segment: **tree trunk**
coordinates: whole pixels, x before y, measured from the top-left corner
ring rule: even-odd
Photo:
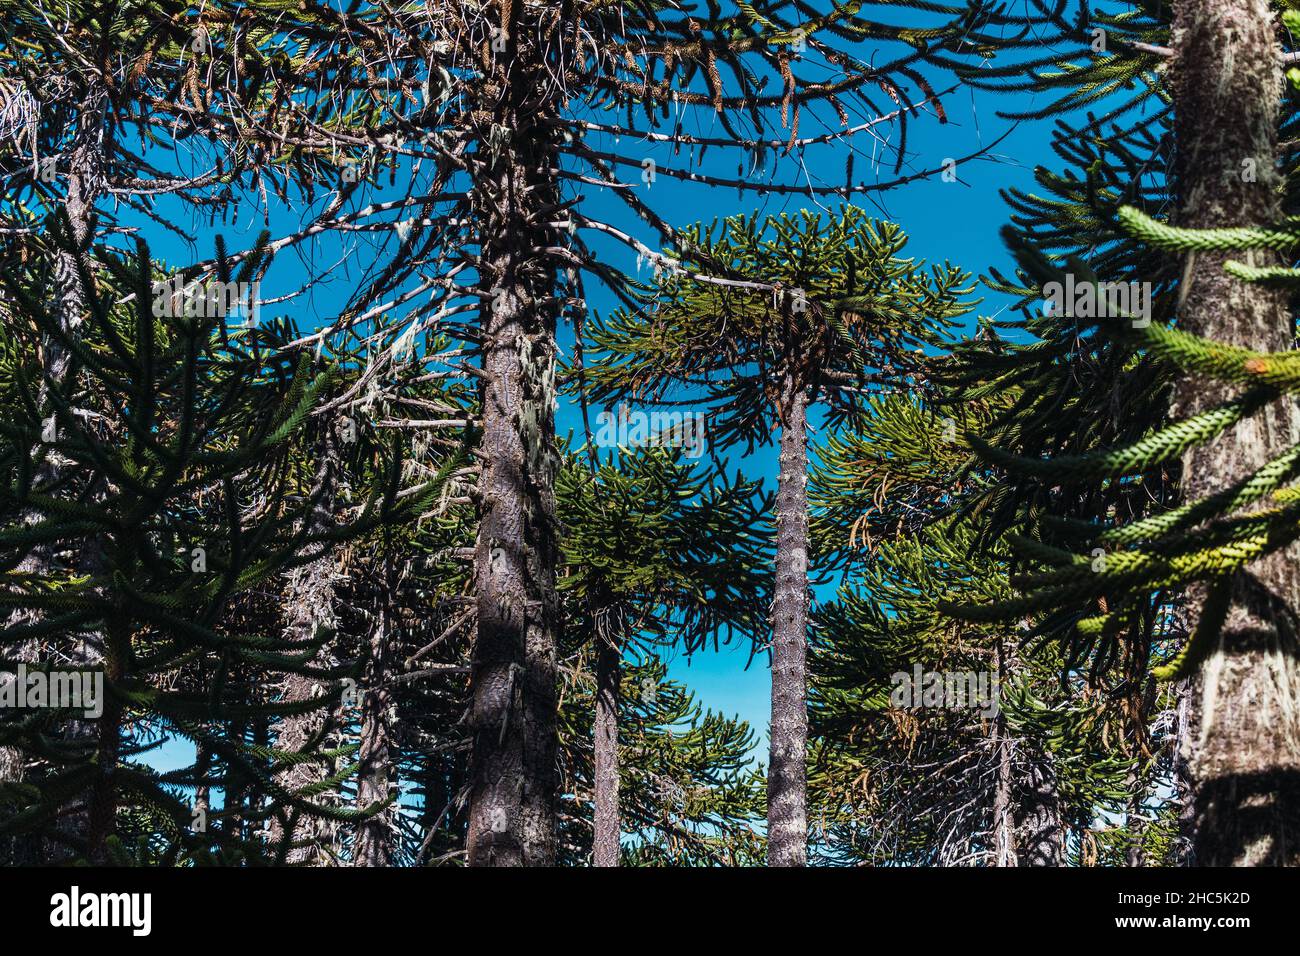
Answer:
[[[597,638],[595,718],[593,734],[594,762],[594,818],[593,867],[615,867],[619,865],[621,827],[620,820],[620,773],[618,751],[618,709],[621,663],[619,650],[612,642]]]
[[[482,370],[482,468],[479,486],[480,519],[474,561],[477,627],[471,675],[471,750],[467,851],[471,866],[554,865],[556,852],[557,730],[556,644],[559,615],[555,580],[558,552],[554,481],[558,466],[554,423],[557,302],[554,265],[542,249],[560,244],[547,220],[558,199],[552,169],[559,166],[555,127],[554,81],[545,70],[545,52],[521,22],[520,3],[506,3],[511,18],[502,25],[507,49],[493,54],[483,45],[484,100],[492,106],[480,122],[471,201],[480,241],[479,281]]]
[[[1300,864],[1300,749],[1298,732],[1297,601],[1300,596],[1300,548],[1294,545],[1250,566],[1231,581],[1231,604],[1214,652],[1202,667],[1191,704],[1195,863],[1202,866]],[[1176,180],[1180,226],[1201,228],[1272,225],[1280,219],[1277,135],[1281,84],[1275,24],[1268,0],[1179,0],[1175,3],[1171,79],[1176,118]],[[1223,270],[1230,257],[1258,266],[1277,265],[1279,257],[1267,250],[1226,253],[1194,253],[1186,267],[1179,321],[1183,328],[1213,340],[1265,351],[1281,351],[1294,346],[1287,291],[1241,282]],[[1288,396],[1183,458],[1183,487],[1186,500],[1199,499],[1247,475],[1300,439],[1296,402]],[[1187,374],[1176,389],[1175,414],[1186,417],[1227,399],[1235,388]],[[1187,593],[1189,622],[1200,620],[1208,591],[1199,585]]]
[[[222,805],[223,828],[224,834],[229,840],[240,841],[245,840],[246,832],[244,806],[249,787],[246,773],[242,768],[227,762],[224,767],[224,789]],[[227,723],[226,730],[229,739],[234,742],[246,743],[248,734],[248,724],[242,720],[235,720]]]
[[[1144,803],[1147,791],[1147,780],[1143,772],[1143,762],[1151,753],[1150,723],[1156,700],[1156,683],[1150,672],[1150,645],[1145,642],[1134,642],[1126,651],[1126,681],[1129,700],[1125,709],[1129,724],[1129,756],[1133,763],[1126,777],[1126,788],[1129,798],[1126,810],[1125,827],[1129,843],[1125,857],[1127,866],[1137,868],[1147,865],[1144,843],[1147,827]]]
[[[362,698],[358,780],[356,807],[361,810],[388,798],[396,780],[393,771],[393,729],[390,724],[390,714],[394,705],[392,692],[385,684],[390,678],[391,649],[395,634],[396,621],[394,597],[398,582],[392,566],[391,542],[385,541],[383,591],[371,638],[365,693]],[[392,863],[392,808],[389,807],[359,824],[353,851],[353,866],[386,867]]]
[[[993,810],[993,865],[999,868],[1016,867],[1015,834],[1012,804],[1013,781],[1012,762],[1012,740],[1007,736],[1004,720],[999,717],[995,727],[995,751],[997,762]]]
[[[116,773],[121,751],[121,729],[124,712],[122,702],[106,690],[108,685],[122,681],[124,656],[130,651],[131,629],[116,625],[106,630],[104,661],[106,696],[96,733],[95,771],[85,812],[78,811],[68,818],[67,826],[75,832],[82,830],[84,817],[88,859],[95,865],[108,865],[106,840],[115,830],[118,791]],[[85,723],[75,724],[68,734],[80,736],[90,730]]]
[[[806,692],[806,651],[808,620],[808,520],[806,424],[808,401],[806,388],[792,384],[786,389],[780,446],[776,523],[776,586],[773,604],[772,684],[768,789],[768,866],[804,866],[807,854],[806,759],[807,723]]]
[[[1008,732],[1005,714],[999,710],[993,722],[994,748],[997,761],[993,810],[993,865],[1000,868],[1015,867],[1017,863],[1015,848],[1013,808],[1013,743]],[[999,639],[996,647],[999,687],[1005,686],[1007,679],[1006,659],[1003,646]]]
[[[329,552],[289,573],[285,596],[285,638],[305,649],[306,642],[320,639],[320,631],[332,632],[337,628],[335,585],[337,558]],[[321,849],[329,835],[327,823],[286,807],[284,823],[274,814],[269,821],[269,840],[275,850],[286,839],[292,843],[285,856],[286,864],[323,863]],[[331,423],[322,423],[322,438],[314,490],[316,503],[308,519],[313,534],[332,526],[339,451]],[[291,752],[301,751],[321,729],[321,710],[281,718],[278,725],[275,749]],[[288,765],[275,774],[277,785],[291,792],[299,791],[323,778],[321,767],[313,761]],[[317,681],[309,675],[290,673],[285,679],[280,700],[286,703],[307,701],[320,692]],[[318,659],[328,653],[324,645],[317,653]]]
[[[1130,793],[1125,818],[1125,828],[1129,841],[1125,856],[1126,866],[1133,868],[1139,868],[1146,865],[1143,843],[1146,829],[1146,822],[1144,818],[1143,793],[1141,789],[1141,779],[1135,771],[1130,771],[1126,778],[1126,787]]]
[[[208,778],[212,768],[212,753],[204,744],[197,744],[196,749],[196,785],[194,805],[191,824],[192,831],[199,834],[206,845],[206,837],[210,823],[209,818],[211,811],[211,789]]]
[[[1172,780],[1175,797],[1179,805],[1177,831],[1170,864],[1178,866],[1189,866],[1192,861],[1192,846],[1195,829],[1195,798],[1194,785],[1190,765],[1190,756],[1194,750],[1191,729],[1191,714],[1194,691],[1192,680],[1182,680],[1177,688],[1177,730],[1172,757]]]
[[[1039,754],[1022,761],[1022,774],[1016,785],[1017,865],[1028,867],[1058,867],[1066,865],[1065,846],[1060,797],[1050,755]]]

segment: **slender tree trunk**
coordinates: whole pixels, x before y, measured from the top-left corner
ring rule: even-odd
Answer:
[[[1145,855],[1143,849],[1143,842],[1146,825],[1143,812],[1143,793],[1141,789],[1142,781],[1136,771],[1130,771],[1126,778],[1126,788],[1130,794],[1126,809],[1125,826],[1129,842],[1125,855],[1125,862],[1128,867],[1139,868],[1145,866]]]
[[[768,866],[804,866],[807,853],[806,744],[807,740],[806,653],[808,623],[808,596],[807,389],[792,383],[786,389],[780,446],[776,523],[776,575],[773,614],[772,682],[768,795]]]
[[[1065,834],[1060,797],[1051,755],[1031,748],[1027,741],[1018,741],[1012,736],[1004,713],[999,709],[994,723],[998,750],[998,764],[994,806],[994,835],[995,867],[1023,867],[1064,866],[1066,862]],[[1009,650],[999,641],[996,648],[999,687],[1006,687],[1013,673],[1019,666],[1014,649]]]
[[[193,831],[201,835],[205,842],[210,824],[211,804],[211,789],[207,779],[211,771],[212,761],[211,751],[205,745],[199,744],[196,749],[196,785],[194,806],[191,825]]]
[[[1012,795],[1013,790],[1012,741],[1007,735],[1004,719],[999,717],[995,725],[995,751],[997,762],[993,810],[993,836],[994,866],[1001,868],[1017,866],[1015,847]]]
[[[593,733],[594,761],[594,820],[593,865],[597,867],[615,867],[619,865],[621,828],[620,817],[620,772],[618,752],[618,709],[621,669],[620,650],[613,642],[597,639],[595,720]]]
[[[1231,581],[1231,604],[1215,651],[1199,673],[1191,706],[1191,773],[1194,783],[1194,849],[1197,865],[1275,865],[1300,863],[1300,705],[1296,607],[1300,594],[1300,548],[1294,546],[1253,564]],[[1179,225],[1199,228],[1272,225],[1281,218],[1277,142],[1281,80],[1274,18],[1268,0],[1177,0],[1174,5],[1172,88],[1174,98]],[[1225,260],[1238,259],[1257,266],[1277,265],[1278,257],[1268,250],[1192,254],[1186,266],[1179,320],[1181,327],[1213,340],[1265,351],[1293,348],[1294,336],[1287,291],[1241,282],[1224,271]],[[1182,466],[1185,499],[1197,500],[1247,475],[1300,439],[1300,418],[1291,397],[1273,404],[1212,442],[1187,453]],[[1175,413],[1185,417],[1225,400],[1235,389],[1198,376],[1186,375],[1176,391]],[[1206,587],[1188,589],[1189,621],[1199,621],[1207,598]]]
[[[97,202],[106,189],[103,167],[106,148],[104,115],[107,103],[105,92],[97,88],[86,91],[84,103],[77,121],[77,130],[66,160],[67,192],[63,208],[71,231],[71,239],[80,253],[88,249],[93,239],[93,227]],[[85,316],[86,294],[78,271],[76,254],[60,250],[55,255],[54,284],[54,303],[60,328],[70,336],[75,335]],[[57,385],[66,379],[71,355],[61,343],[50,341],[43,345],[45,368],[52,383]]]
[[[337,628],[335,582],[337,574],[337,557],[330,552],[290,572],[284,601],[285,637],[305,650],[307,642],[321,639],[321,632],[331,633]],[[321,849],[328,836],[329,824],[286,808],[285,824],[274,814],[269,821],[269,842],[276,849],[286,838],[293,843],[285,855],[286,864],[317,864],[325,861]],[[308,519],[313,533],[332,526],[339,451],[331,424],[323,422],[319,461],[313,493],[317,501]],[[320,732],[322,713],[318,710],[284,717],[278,723],[275,749],[292,752],[300,751]],[[321,779],[324,775],[318,763],[307,762],[288,765],[275,774],[277,785],[291,792],[299,791]],[[281,698],[284,703],[307,701],[320,692],[315,679],[309,675],[289,673],[284,681]],[[328,649],[322,645],[317,658],[323,658]]]
[[[993,836],[994,866],[1000,868],[1015,867],[1017,863],[1015,848],[1013,811],[1013,742],[1009,735],[1005,715],[999,710],[993,722],[994,747],[997,762],[993,810]],[[999,639],[996,647],[999,687],[1004,686],[1007,680],[1007,670],[1004,649]]]
[[[420,831],[422,835],[422,842],[416,857],[416,866],[424,866],[435,851],[436,831],[443,827],[443,811],[450,801],[446,780],[446,773],[438,756],[429,753],[425,758],[418,773],[422,780],[421,787],[423,800],[420,815]]]
[[[1177,691],[1177,731],[1172,758],[1172,773],[1174,790],[1179,807],[1177,836],[1172,861],[1174,865],[1186,866],[1191,864],[1193,856],[1192,848],[1195,829],[1195,795],[1190,763],[1194,742],[1191,735],[1191,712],[1194,689],[1191,680],[1182,680]]]
[[[227,837],[236,841],[242,841],[245,837],[245,825],[244,805],[248,787],[245,772],[237,765],[225,764],[223,804],[222,811],[224,832]],[[245,742],[248,734],[248,724],[243,721],[238,720],[228,723],[226,731],[230,739],[241,743]]]
[[[472,667],[471,750],[467,852],[471,866],[554,865],[556,851],[557,747],[556,639],[559,619],[555,579],[558,552],[554,481],[558,465],[554,418],[557,303],[554,266],[541,250],[559,243],[544,211],[558,201],[551,169],[558,166],[552,81],[533,35],[518,21],[521,4],[507,3],[506,50],[484,55],[485,97],[492,107],[480,128],[471,202],[481,247],[479,269],[482,345],[482,468],[479,486],[480,516],[474,568],[477,603],[477,629]]]
[[[393,768],[393,730],[390,716],[394,704],[392,692],[386,684],[390,677],[390,665],[396,622],[394,594],[399,582],[392,566],[391,542],[385,542],[383,585],[379,611],[372,630],[365,694],[362,699],[358,781],[356,807],[362,810],[388,798],[395,779]],[[386,867],[392,863],[392,807],[362,822],[358,827],[353,853],[353,866]]]
[[[1151,753],[1150,721],[1156,698],[1155,680],[1150,674],[1150,645],[1145,642],[1137,642],[1128,649],[1126,666],[1129,697],[1127,712],[1131,725],[1129,735],[1129,757],[1134,762],[1126,778],[1126,788],[1130,795],[1126,811],[1125,827],[1129,841],[1125,864],[1130,867],[1142,867],[1147,864],[1144,843],[1147,824],[1144,805],[1147,781],[1142,771],[1142,762]]]

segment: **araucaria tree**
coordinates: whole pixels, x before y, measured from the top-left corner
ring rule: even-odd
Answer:
[[[620,710],[626,707],[622,691],[625,656],[648,658],[652,670],[657,648],[680,648],[689,653],[712,642],[738,640],[755,645],[765,634],[764,610],[769,593],[766,555],[761,528],[764,501],[755,483],[704,475],[678,451],[642,447],[600,464],[578,453],[568,458],[558,486],[564,535],[561,592],[565,598],[568,642],[583,643],[594,662],[593,768],[593,866],[618,866],[620,858],[621,816]]]
[[[1296,343],[1289,282],[1271,286],[1262,280],[1285,263],[1264,239],[1243,243],[1216,241],[1215,229],[1266,229],[1281,221],[1281,181],[1277,173],[1281,78],[1274,15],[1265,0],[1184,0],[1174,6],[1170,84],[1175,113],[1177,226],[1201,231],[1185,254],[1188,267],[1180,293],[1179,329],[1227,347],[1258,353],[1288,352]],[[1274,518],[1257,561],[1189,587],[1185,607],[1188,623],[1205,658],[1189,730],[1199,741],[1190,763],[1194,793],[1194,845],[1200,865],[1294,865],[1300,862],[1300,724],[1295,704],[1300,692],[1300,548]],[[1184,499],[1194,503],[1221,494],[1293,454],[1300,435],[1300,412],[1289,389],[1282,389],[1235,428],[1186,450],[1182,458]],[[1188,420],[1243,400],[1229,381],[1188,367],[1175,388],[1173,415]],[[1235,513],[1231,502],[1223,509],[1226,522],[1258,523],[1260,518]]]
[[[34,619],[11,619],[0,631],[4,647],[55,638],[91,649],[78,656],[56,651],[30,666],[46,675],[66,669],[100,680],[82,703],[95,720],[80,720],[64,705],[21,720],[6,720],[0,741],[24,756],[23,780],[0,789],[7,812],[0,834],[21,841],[44,840],[46,861],[164,862],[248,855],[231,797],[243,779],[271,798],[271,808],[248,807],[257,819],[275,811],[352,820],[367,811],[336,810],[278,782],[277,765],[301,755],[281,752],[268,762],[266,748],[213,729],[331,709],[335,694],[280,703],[252,699],[230,685],[271,683],[293,673],[338,687],[345,673],[315,667],[314,650],[329,636],[317,629],[270,638],[232,626],[231,608],[281,571],[306,566],[379,523],[406,521],[438,492],[437,481],[399,503],[395,481],[382,482],[346,522],[326,528],[310,522],[326,492],[293,493],[295,441],[328,384],[329,372],[312,374],[311,355],[285,348],[285,326],[231,332],[224,316],[153,315],[153,266],[143,243],[135,259],[100,255],[103,280],[87,301],[88,317],[77,338],[61,328],[57,310],[42,304],[40,285],[5,275],[12,325],[5,333],[5,433],[0,446],[3,566],[15,570],[36,549],[46,549],[55,561],[8,576],[0,604],[39,611]],[[220,763],[219,771],[196,764],[167,777],[138,760],[162,735],[187,740]],[[220,829],[177,796],[176,785],[199,790],[215,785],[227,794]],[[69,351],[69,374],[59,383],[34,358],[41,337],[56,339]],[[54,414],[43,418],[37,396],[42,394]],[[56,473],[39,467],[49,457],[61,462]]]
[[[711,228],[697,227],[682,232],[683,256],[669,264],[637,309],[627,309],[588,327],[593,355],[587,373],[596,396],[687,403],[703,407],[715,447],[762,444],[780,431],[779,472],[775,511],[776,541],[774,597],[772,607],[772,682],[768,800],[769,864],[796,867],[806,862],[807,649],[809,596],[808,435],[810,409],[823,406],[832,420],[857,406],[873,389],[906,382],[925,346],[937,341],[952,319],[968,310],[966,275],[951,265],[932,269],[901,256],[907,238],[896,224],[871,220],[856,207],[846,207],[830,221],[810,212],[769,218],[735,217]]]
[[[1089,189],[1055,178],[1063,205],[1032,199],[1022,205],[1026,235],[1012,237],[1021,267],[1017,290],[1038,298],[1050,282],[1075,281],[1094,295],[1120,283],[1148,288],[1148,308],[1067,308],[1037,326],[1049,332],[1043,347],[995,356],[968,353],[994,390],[1015,383],[1027,390],[979,452],[1008,475],[994,501],[1005,516],[1018,512],[1028,533],[1017,548],[1026,571],[1011,578],[1022,597],[986,607],[951,608],[959,616],[986,619],[1048,612],[1038,630],[1067,642],[1070,658],[1103,673],[1132,650],[1150,660],[1154,678],[1184,682],[1179,775],[1191,856],[1199,864],[1253,865],[1295,862],[1296,806],[1295,530],[1292,504],[1297,430],[1290,365],[1296,327],[1292,313],[1295,276],[1276,253],[1295,248],[1290,180],[1294,175],[1294,92],[1281,84],[1278,24],[1270,5],[1252,0],[1187,1],[1098,27],[1115,30],[1115,52],[1055,80],[1076,90],[1052,108],[1068,108],[1098,81],[1141,80],[1140,93],[1105,116],[1110,121],[1158,94],[1170,101],[1089,160]],[[1173,156],[1172,179],[1153,184],[1139,171],[1163,154]],[[1086,421],[1105,409],[1099,425],[1052,426],[1043,416],[1049,407]],[[1152,206],[1163,187],[1172,202]]]

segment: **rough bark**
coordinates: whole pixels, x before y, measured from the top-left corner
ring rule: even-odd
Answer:
[[[521,22],[518,4],[505,4],[506,51],[483,54],[486,108],[482,111],[471,201],[480,241],[479,280],[482,344],[482,468],[479,486],[480,519],[474,560],[477,618],[471,677],[471,749],[467,849],[470,865],[554,865],[556,849],[557,739],[556,637],[559,617],[554,575],[558,556],[554,487],[558,459],[554,436],[556,298],[554,267],[542,249],[558,244],[544,211],[558,202],[551,168],[558,167],[553,79],[545,71],[545,52]]]
[[[207,781],[212,768],[212,752],[205,746],[201,744],[196,747],[196,785],[192,827],[197,834],[206,835],[210,824],[209,817],[211,813],[211,787]]]
[[[778,488],[776,506],[776,569],[773,618],[772,681],[768,794],[768,866],[805,866],[807,849],[806,745],[807,741],[806,677],[806,650],[808,619],[807,391],[797,384],[786,388],[780,444]]]
[[[1143,794],[1140,789],[1141,781],[1136,772],[1130,772],[1126,778],[1126,787],[1130,793],[1125,819],[1125,828],[1129,835],[1130,842],[1125,854],[1126,865],[1135,868],[1143,867],[1146,863],[1143,843],[1146,827],[1143,811]]]
[[[391,716],[395,704],[391,690],[387,685],[391,672],[392,643],[396,639],[394,594],[398,584],[387,544],[384,558],[383,592],[371,635],[365,687],[361,708],[358,780],[356,806],[360,811],[388,798],[396,782],[393,767],[393,730]],[[391,865],[393,848],[392,811],[391,806],[359,824],[353,851],[353,866],[386,867]]]
[[[1173,787],[1179,808],[1177,837],[1171,861],[1172,865],[1189,866],[1192,858],[1192,842],[1195,829],[1195,800],[1194,785],[1190,765],[1190,756],[1193,750],[1193,741],[1191,733],[1191,708],[1195,690],[1191,680],[1182,680],[1177,691],[1177,730],[1172,758]]]
[[[79,809],[68,816],[66,826],[75,833],[85,828],[88,859],[94,864],[104,865],[110,862],[106,854],[106,841],[115,829],[118,791],[116,772],[121,750],[121,730],[124,712],[121,700],[107,693],[99,721],[96,736],[95,771],[87,808],[84,812]],[[107,632],[103,660],[106,686],[121,681],[124,671],[123,658],[130,648],[131,633],[129,629],[115,626]],[[80,722],[68,731],[70,736],[81,736],[91,729]]]
[[[224,835],[230,839],[238,841],[245,839],[247,835],[245,812],[245,805],[249,790],[246,773],[237,765],[228,764],[224,767],[222,813]],[[247,741],[248,733],[248,723],[240,720],[230,721],[226,729],[229,739],[243,743]]]
[[[1066,862],[1065,831],[1062,816],[1062,806],[1051,755],[1031,746],[1029,741],[1013,737],[1004,713],[999,710],[993,723],[994,742],[997,761],[993,815],[993,865],[999,867],[1018,867],[1064,866]],[[999,687],[1007,686],[1019,665],[1017,652],[998,642],[996,649]]]
[[[1000,868],[1016,866],[1013,806],[1013,742],[1009,735],[1005,716],[1000,710],[992,723],[994,753],[997,761],[995,779],[992,828],[993,838],[993,865]],[[999,640],[996,650],[998,666],[999,686],[1004,685],[1007,679],[1007,668],[1003,646]]]
[[[1050,755],[1040,754],[1020,762],[1015,790],[1016,820],[1017,865],[1028,867],[1058,867],[1066,864],[1064,832],[1059,791]]]
[[[993,865],[1000,868],[1017,866],[1012,797],[1013,786],[1012,741],[1007,735],[1004,723],[1000,717],[995,730],[994,746],[997,763],[993,809]]]
[[[610,641],[600,640],[597,645],[595,713],[593,735],[594,765],[594,818],[593,867],[615,867],[619,865],[621,826],[620,819],[620,773],[618,751],[618,705],[621,665],[619,649]]]
[[[1194,789],[1194,852],[1197,865],[1271,865],[1300,863],[1300,748],[1297,744],[1297,600],[1300,595],[1300,549],[1294,546],[1255,563],[1231,581],[1231,604],[1214,653],[1203,666],[1190,707],[1190,768]],[[1173,60],[1170,74],[1175,110],[1178,225],[1201,228],[1270,225],[1280,220],[1277,137],[1281,80],[1274,21],[1268,0],[1180,0],[1174,5]],[[1265,250],[1194,254],[1186,266],[1179,320],[1183,328],[1211,339],[1264,351],[1280,351],[1293,347],[1293,326],[1285,291],[1242,282],[1223,271],[1226,259],[1239,259],[1258,266],[1277,264],[1277,255]],[[1277,401],[1209,444],[1189,452],[1183,460],[1183,489],[1188,501],[1204,497],[1249,474],[1300,438],[1300,420],[1294,400]],[[1229,398],[1230,387],[1190,374],[1178,384],[1174,411],[1181,418]],[[1199,620],[1207,594],[1204,586],[1188,589],[1188,617],[1192,624]]]
[[[337,557],[330,552],[290,572],[285,591],[285,639],[304,649],[309,641],[320,640],[321,632],[333,632],[337,627],[335,583],[337,575]],[[285,822],[273,815],[268,826],[271,847],[276,848],[288,837],[292,843],[285,856],[286,864],[316,864],[327,862],[322,850],[332,835],[331,824],[287,808]],[[339,451],[331,428],[323,426],[314,491],[316,503],[307,519],[314,534],[332,525]],[[291,752],[302,751],[319,732],[323,714],[319,710],[284,717],[278,723],[275,748]],[[317,762],[291,764],[275,773],[276,784],[291,792],[301,791],[325,776]],[[321,693],[317,681],[310,675],[289,673],[283,683],[281,701],[286,703],[306,701]],[[328,654],[327,646],[321,646],[318,657]]]
[[[1125,710],[1129,724],[1128,737],[1128,756],[1134,761],[1126,777],[1126,789],[1129,794],[1125,823],[1129,841],[1125,856],[1126,865],[1130,867],[1143,867],[1147,862],[1144,845],[1147,823],[1144,804],[1147,792],[1147,782],[1142,771],[1142,762],[1151,754],[1152,742],[1150,731],[1150,723],[1156,700],[1156,683],[1150,672],[1150,644],[1137,641],[1126,650],[1126,682],[1128,689],[1128,701]]]

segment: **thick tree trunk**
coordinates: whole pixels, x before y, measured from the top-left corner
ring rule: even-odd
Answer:
[[[597,640],[595,717],[593,734],[594,762],[594,820],[593,867],[615,867],[619,865],[621,828],[620,819],[620,773],[618,751],[618,709],[621,665],[620,651],[611,641]]]
[[[1271,865],[1300,863],[1300,763],[1296,608],[1300,593],[1300,548],[1294,546],[1252,565],[1231,582],[1231,605],[1216,649],[1199,674],[1191,705],[1192,751],[1189,762],[1194,785],[1194,852],[1197,865]],[[1176,177],[1180,226],[1201,228],[1270,225],[1280,220],[1277,136],[1281,82],[1275,23],[1268,0],[1179,0],[1175,3],[1171,79],[1176,115]],[[1275,253],[1256,250],[1193,255],[1187,264],[1179,322],[1187,330],[1218,341],[1265,351],[1281,351],[1293,347],[1293,327],[1285,291],[1239,281],[1224,271],[1224,262],[1233,257],[1260,266],[1277,264]],[[1211,443],[1184,456],[1183,481],[1186,500],[1200,499],[1247,475],[1300,439],[1300,418],[1293,398],[1276,402]],[[1222,401],[1234,390],[1207,379],[1186,375],[1176,392],[1175,413],[1185,417]],[[1207,596],[1204,586],[1189,589],[1189,621],[1198,621]]]
[[[804,866],[807,854],[806,745],[807,740],[806,675],[806,652],[808,621],[808,597],[807,390],[797,384],[786,389],[780,446],[776,520],[776,585],[773,604],[772,684],[768,789],[768,866]]]
[[[371,637],[365,692],[362,698],[358,780],[356,807],[362,810],[389,797],[395,782],[393,767],[393,730],[389,719],[394,705],[392,693],[386,683],[390,678],[390,664],[396,621],[394,594],[399,582],[393,571],[390,544],[385,542],[383,592]],[[392,811],[389,807],[359,824],[353,851],[353,866],[386,867],[392,863]]]
[[[308,641],[321,639],[321,632],[333,632],[337,627],[335,584],[337,573],[337,557],[328,552],[310,563],[290,571],[285,593],[285,638],[305,650]],[[285,822],[272,815],[269,824],[269,840],[274,849],[287,839],[292,842],[284,861],[289,864],[317,864],[325,862],[321,849],[333,834],[328,823],[287,808]],[[313,534],[332,526],[338,463],[336,438],[330,425],[323,423],[318,466],[313,493],[317,498],[309,520]],[[322,712],[317,710],[303,714],[287,716],[279,720],[275,748],[291,752],[301,751],[320,731]],[[291,764],[275,774],[277,785],[291,792],[299,791],[324,777],[320,764],[313,762]],[[284,681],[280,700],[286,703],[306,701],[319,693],[318,682],[309,675],[290,673]],[[319,660],[329,653],[324,645],[317,654]]]
[[[1016,793],[1017,865],[1028,867],[1057,867],[1065,865],[1065,846],[1060,797],[1054,770],[1049,754],[1042,754],[1020,761],[1022,769],[1015,789]]]
[[[479,484],[480,516],[474,567],[477,608],[477,629],[471,675],[471,750],[467,851],[471,866],[554,865],[556,852],[557,752],[556,642],[559,617],[555,578],[558,550],[554,482],[558,466],[554,417],[557,302],[554,265],[544,249],[561,244],[547,220],[558,199],[552,169],[559,167],[554,80],[546,69],[546,53],[522,18],[537,14],[517,3],[502,3],[504,51],[483,53],[485,109],[480,124],[471,198],[480,243],[479,280],[482,369],[482,470]]]

